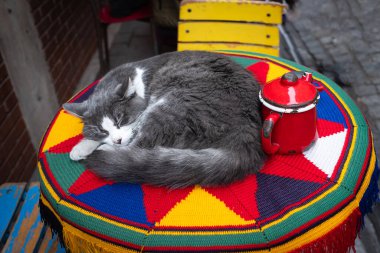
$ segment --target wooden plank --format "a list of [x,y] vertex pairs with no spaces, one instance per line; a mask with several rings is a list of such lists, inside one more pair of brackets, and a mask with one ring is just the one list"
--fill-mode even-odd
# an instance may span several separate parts
[[189,50],[204,50],[208,51],[225,50],[237,50],[267,54],[275,56],[279,56],[279,48],[254,45],[247,44],[229,43],[178,43],[178,47],[177,49],[178,51]]
[[213,20],[234,21],[255,22],[271,24],[281,24],[284,5],[277,3],[262,2],[258,1],[240,0],[218,1],[203,0],[203,1],[186,0],[181,2],[180,11],[180,20]]
[[236,42],[240,43],[273,46],[278,47],[280,42],[279,37],[279,30],[277,26],[244,23],[222,22],[190,22],[180,21],[178,29],[178,42]]
[[0,239],[3,240],[7,229],[11,221],[11,220],[15,213],[18,205],[22,197],[26,184],[26,183],[17,183],[11,184],[12,183],[7,183],[0,186],[0,207],[1,205],[0,212]]
[[11,1],[13,0],[0,1],[0,50],[3,58],[24,119],[34,147],[38,149],[40,142],[46,128],[55,114],[59,107],[52,79],[35,23],[32,14],[28,0]]
[[32,183],[29,188],[27,194],[26,192],[25,200],[20,211],[19,215],[7,241],[2,251],[8,253],[12,252],[16,253],[23,252],[33,252],[37,244],[41,234],[43,227],[43,223],[41,222],[38,204],[40,192],[38,183]]
[[56,234],[54,236],[52,233],[50,229],[48,227],[46,231],[46,232],[43,239],[42,238],[41,244],[37,252],[42,253],[64,253],[66,252],[64,248],[61,245]]

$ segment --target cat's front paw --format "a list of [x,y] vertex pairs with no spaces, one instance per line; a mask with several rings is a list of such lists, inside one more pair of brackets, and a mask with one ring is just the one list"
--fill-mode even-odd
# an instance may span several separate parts
[[84,159],[89,155],[99,146],[99,142],[94,141],[90,140],[84,139],[75,146],[73,148],[70,153],[70,159],[76,161],[82,160]]
[[86,150],[84,150],[77,146],[76,146],[71,150],[70,155],[70,159],[76,161],[82,160],[86,158],[90,153],[86,152]]
[[103,144],[99,146],[99,148],[98,146],[96,150],[107,151],[114,151],[115,149],[115,147],[111,145],[107,144]]

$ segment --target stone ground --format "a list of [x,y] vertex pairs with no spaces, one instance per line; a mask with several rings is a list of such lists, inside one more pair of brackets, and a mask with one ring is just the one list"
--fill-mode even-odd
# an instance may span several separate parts
[[288,21],[285,27],[296,45],[303,65],[313,68],[326,75],[340,84],[355,100],[367,117],[375,137],[375,148],[380,151],[380,14],[380,1],[368,0],[337,0],[333,1],[323,0],[318,1],[308,0],[302,0],[297,3],[294,11],[288,12]]
[[[366,116],[374,134],[376,150],[380,150],[380,14],[380,1],[372,0],[302,0],[297,3],[294,10],[287,13],[287,21],[285,27],[296,47],[301,64],[317,70],[329,77],[344,88],[356,102]],[[110,44],[111,68],[124,63],[146,58],[154,55],[153,42],[149,23],[130,22],[122,25],[112,25],[109,30],[111,43]],[[365,226],[356,242],[357,253],[371,253],[380,252],[380,205],[378,205],[371,214],[366,217]],[[100,68],[95,55],[78,88],[78,90],[95,80],[97,71]],[[282,57],[292,59],[285,49],[282,53]]]
[[[153,39],[151,31],[151,27],[149,23],[136,21],[132,21],[127,23],[110,25],[108,29],[110,50],[109,49],[110,57],[110,67],[111,69],[127,62],[132,62],[148,58],[154,55]],[[88,67],[83,75],[77,88],[76,92],[80,90],[96,79],[100,67],[97,52],[93,57]]]
[[[375,148],[380,152],[380,14],[380,1],[370,0],[302,0],[297,3],[293,11],[288,12],[285,28],[296,46],[301,63],[324,74],[342,86],[346,91],[356,102],[366,116],[374,135]],[[360,235],[360,240],[356,240],[357,252],[366,252],[370,253],[380,252],[380,206],[379,203],[372,213],[365,218],[365,228]]]

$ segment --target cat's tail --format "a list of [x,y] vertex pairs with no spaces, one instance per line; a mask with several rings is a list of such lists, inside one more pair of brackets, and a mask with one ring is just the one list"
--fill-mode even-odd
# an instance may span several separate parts
[[220,149],[216,149],[210,148],[197,150],[157,147],[153,149],[145,149],[135,148],[108,150],[97,150],[93,153],[84,161],[88,167],[101,177],[118,182],[145,183],[158,186],[167,186],[171,188],[181,188],[197,184],[204,186],[226,185],[247,175],[258,171],[262,165],[264,156],[260,148],[253,147],[250,149],[246,147],[241,150],[228,151]]

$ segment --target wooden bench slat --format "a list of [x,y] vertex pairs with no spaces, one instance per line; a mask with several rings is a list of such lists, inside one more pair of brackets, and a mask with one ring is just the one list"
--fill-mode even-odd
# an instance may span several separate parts
[[4,247],[2,252],[16,252],[14,253],[23,252],[33,252],[38,242],[44,225],[41,221],[39,209],[38,205],[40,192],[38,183],[32,183],[29,188],[27,194],[26,192],[25,200],[21,209],[19,215],[7,241]]
[[254,45],[247,44],[231,43],[219,43],[205,42],[193,43],[189,42],[185,43],[179,42],[177,46],[177,50],[179,51],[188,50],[204,50],[208,51],[223,50],[237,50],[244,51],[255,52],[272,55],[277,56],[279,56],[279,51],[280,51],[278,47],[273,47]]
[[276,3],[249,1],[216,1],[204,0],[202,1],[186,0],[181,2],[180,15],[180,20],[217,20],[232,21],[255,22],[271,24],[281,24],[284,5]]
[[241,43],[261,45],[272,46],[278,47],[280,42],[279,30],[277,26],[244,23],[222,22],[216,22],[202,21],[196,22],[180,21],[178,25],[178,42],[224,42]]
[[14,214],[21,199],[26,185],[26,183],[19,183],[15,184],[8,183],[0,185],[0,239],[3,240],[3,238]]

